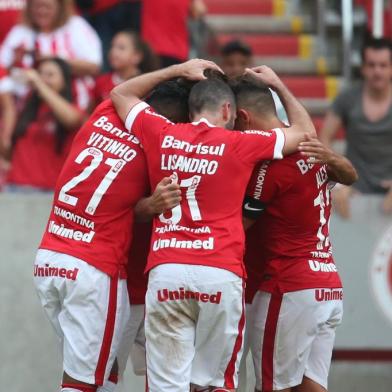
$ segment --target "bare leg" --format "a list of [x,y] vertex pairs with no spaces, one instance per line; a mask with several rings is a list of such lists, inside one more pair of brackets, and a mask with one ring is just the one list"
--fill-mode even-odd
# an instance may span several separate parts
[[327,392],[327,390],[319,384],[305,376],[304,377],[302,383],[298,386],[294,388],[294,392]]
[[262,391],[255,389],[255,392],[292,392],[292,388],[287,388],[282,390],[276,391],[278,390],[270,391]]

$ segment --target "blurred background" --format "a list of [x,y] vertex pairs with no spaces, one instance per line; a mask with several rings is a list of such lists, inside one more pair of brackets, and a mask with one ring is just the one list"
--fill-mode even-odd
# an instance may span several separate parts
[[[136,75],[196,57],[212,58],[231,76],[241,75],[245,67],[264,64],[273,68],[310,112],[322,140],[352,160],[360,175],[360,180],[353,188],[339,187],[334,191],[335,210],[330,229],[337,263],[345,288],[345,314],[342,326],[338,329],[330,379],[330,392],[392,391],[392,55],[392,0],[78,0],[0,0],[0,267],[0,316],[1,356],[0,379],[7,392],[57,390],[60,359],[55,337],[41,310],[32,285],[32,266],[36,250],[49,212],[52,190],[73,138],[83,121],[117,84]],[[142,379],[134,377],[129,369],[124,391],[142,390]],[[253,391],[250,363],[247,383],[241,387],[241,391]],[[285,115],[283,108],[277,107],[283,120]]]

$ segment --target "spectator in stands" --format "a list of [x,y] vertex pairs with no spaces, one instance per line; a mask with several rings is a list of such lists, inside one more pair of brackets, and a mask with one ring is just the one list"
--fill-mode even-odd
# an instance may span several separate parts
[[252,67],[253,63],[253,54],[251,49],[245,42],[237,40],[232,40],[223,46],[220,51],[221,57],[220,65],[222,69],[229,78],[233,78],[241,76],[244,72],[246,68]]
[[206,10],[203,0],[143,0],[142,11],[142,37],[152,48],[159,57],[161,67],[165,67],[188,60],[190,48],[189,45],[188,18],[200,18],[205,14]]
[[[28,68],[33,67],[36,61],[44,57],[53,56],[62,58],[69,63],[73,75],[79,77],[75,82],[75,86],[78,102],[81,107],[87,107],[89,100],[89,95],[93,86],[93,80],[87,77],[97,75],[101,66],[102,55],[100,41],[96,33],[84,19],[73,14],[72,0],[28,0],[23,17],[23,22],[13,27],[7,36],[0,51],[0,65],[6,68]],[[18,89],[19,95],[24,95],[27,91],[19,85]]]
[[21,15],[21,11],[24,9],[26,1],[24,0],[11,1],[7,0],[0,0],[0,46],[4,39],[12,27],[18,23],[20,19]]
[[[125,30],[132,30],[140,33],[140,18],[141,0],[77,0],[77,4],[84,15],[91,24],[94,27],[102,41],[103,53],[107,53],[109,51],[113,37],[119,32]],[[109,65],[106,58],[104,58],[104,70],[109,71]]]
[[24,71],[24,76],[31,85],[32,89],[31,94],[28,98],[18,120],[12,137],[11,162],[7,188],[11,191],[49,191],[53,189],[59,172],[66,157],[76,129],[80,126],[83,120],[83,112],[73,103],[71,87],[71,68],[64,60],[57,58],[48,58],[39,61],[38,70],[30,69]]
[[[219,63],[222,69],[229,78],[234,78],[242,76],[246,69],[254,66],[253,53],[251,48],[245,42],[235,39],[228,42],[221,48],[220,52],[221,58]],[[283,105],[275,91],[271,90],[278,116],[283,122],[288,123],[288,119]]]
[[338,213],[345,218],[350,218],[349,199],[356,192],[367,194],[384,194],[383,211],[387,213],[392,213],[392,50],[391,41],[384,39],[372,39],[365,43],[362,53],[362,70],[363,81],[348,88],[337,97],[326,116],[323,128],[321,132],[321,140],[329,146],[340,127],[344,127],[346,134],[346,155],[354,165],[359,175],[359,180],[351,187],[342,186],[335,190],[334,199]]
[[150,72],[158,68],[158,60],[152,52],[148,45],[141,40],[139,34],[129,31],[121,31],[114,36],[108,56],[110,67],[112,71],[102,75],[97,78],[94,90],[94,100],[96,105],[109,97],[110,91],[118,84],[141,73]]

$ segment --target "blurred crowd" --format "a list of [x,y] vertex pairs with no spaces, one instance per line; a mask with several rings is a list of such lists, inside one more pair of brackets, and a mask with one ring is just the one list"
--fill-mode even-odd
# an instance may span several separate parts
[[[202,24],[207,10],[203,0],[33,0],[0,0],[0,189],[15,192],[51,192],[75,134],[84,120],[100,102],[106,99],[114,86],[133,76],[183,61],[199,53],[192,47],[190,20]],[[355,189],[345,187],[336,192],[337,207],[343,216],[349,217],[348,200],[354,192],[385,194],[384,212],[392,212],[392,69],[392,42],[385,40],[370,42],[370,47],[362,52],[362,81],[343,91],[332,106],[321,132],[321,138],[328,146],[340,127],[346,130],[347,154],[361,175]],[[243,42],[234,40],[219,49],[220,56],[219,63],[229,77],[240,75],[245,68],[252,65],[252,49]],[[279,117],[284,120],[285,115],[279,99],[275,96]],[[370,2],[362,0],[363,6],[369,8]],[[392,23],[386,23],[386,30],[391,27]],[[386,20],[392,16],[386,13]]]
[[51,191],[75,133],[89,113],[101,102],[108,97],[110,90],[119,83],[136,75],[187,60],[190,50],[188,24],[190,19],[201,19],[205,12],[203,0],[81,0],[73,2],[69,0],[0,0],[0,187],[13,192]]

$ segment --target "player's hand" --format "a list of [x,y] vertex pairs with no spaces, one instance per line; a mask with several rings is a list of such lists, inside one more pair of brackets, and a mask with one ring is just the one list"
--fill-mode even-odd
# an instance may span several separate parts
[[165,212],[171,209],[180,204],[181,200],[181,193],[180,186],[170,177],[164,177],[158,184],[154,192],[150,197],[150,208],[154,214],[160,214]]
[[386,214],[392,214],[392,180],[386,180],[381,183],[381,185],[386,189],[388,189],[388,191],[385,196],[383,201],[382,208],[383,212]]
[[278,90],[283,84],[283,83],[276,73],[269,67],[264,65],[252,68],[246,68],[245,71],[245,75],[249,75],[263,82],[267,85],[273,88]]
[[327,164],[333,160],[336,154],[329,148],[324,145],[319,139],[308,134],[305,134],[305,141],[300,143],[298,149],[304,157],[308,157],[308,163]]
[[186,79],[195,81],[207,79],[205,75],[204,76],[204,71],[208,69],[212,69],[222,73],[224,73],[220,67],[211,61],[200,59],[193,59],[183,63],[176,66],[179,67],[179,72],[180,76]]
[[332,192],[332,199],[333,205],[336,210],[340,216],[344,219],[349,219],[351,215],[350,208],[350,198],[352,194],[352,189],[350,186],[340,185],[335,187],[335,188]]

